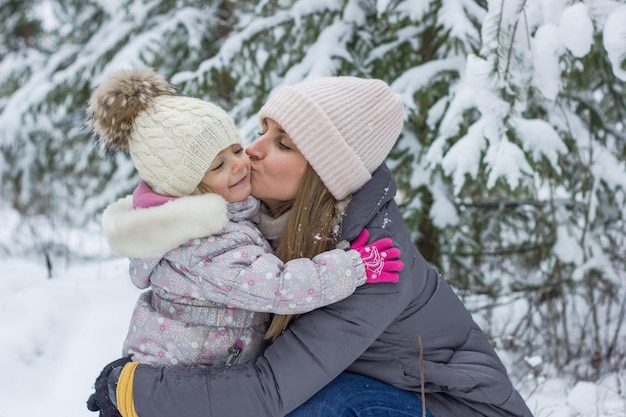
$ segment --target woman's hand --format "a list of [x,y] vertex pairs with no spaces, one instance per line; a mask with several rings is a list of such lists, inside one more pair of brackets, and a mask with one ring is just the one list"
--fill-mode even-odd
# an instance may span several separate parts
[[91,411],[99,411],[99,417],[122,417],[115,404],[115,388],[118,378],[112,379],[112,375],[119,377],[120,370],[131,360],[127,357],[124,357],[106,365],[96,380],[95,385],[95,393],[91,395],[87,401],[87,408]]
[[403,268],[403,263],[400,259],[401,254],[400,249],[393,247],[393,241],[389,238],[384,238],[367,245],[369,231],[364,228],[357,238],[352,243],[350,248],[358,252],[361,256],[366,272],[366,283],[391,282],[398,282],[399,278],[399,273]]

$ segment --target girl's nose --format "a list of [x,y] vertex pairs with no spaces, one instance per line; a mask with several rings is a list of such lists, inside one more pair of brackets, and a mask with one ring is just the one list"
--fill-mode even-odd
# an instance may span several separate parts
[[233,159],[233,161],[232,168],[233,172],[237,172],[244,168],[246,164],[247,156],[243,155],[242,157],[237,157]]

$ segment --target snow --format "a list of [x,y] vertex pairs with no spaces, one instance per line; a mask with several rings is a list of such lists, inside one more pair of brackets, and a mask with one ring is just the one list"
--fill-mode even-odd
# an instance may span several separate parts
[[563,45],[558,38],[559,29],[553,25],[542,25],[533,39],[533,82],[546,99],[551,100],[555,100],[561,88],[560,76],[561,72],[559,61],[560,56],[563,51]]
[[470,127],[467,134],[454,144],[448,152],[442,162],[444,172],[448,175],[453,175],[453,181],[455,188],[455,194],[460,191],[465,182],[465,174],[469,174],[474,177],[476,176],[479,166],[480,155],[486,145],[484,137],[484,124],[479,121]]
[[319,40],[307,52],[301,62],[291,67],[284,78],[283,85],[291,85],[308,78],[316,78],[333,75],[336,71],[339,65],[338,57],[348,58],[348,54],[345,49],[345,43],[349,39],[350,27],[348,23],[342,21],[338,21],[323,30],[319,36]]
[[547,158],[551,162],[552,166],[558,169],[558,153],[563,154],[567,152],[567,148],[554,128],[548,123],[539,119],[525,119],[517,117],[512,119],[512,124],[515,129],[516,133],[521,139],[527,151],[532,151],[532,156],[535,161],[539,161],[542,156]]
[[432,189],[433,197],[433,203],[430,209],[429,214],[434,224],[438,227],[444,228],[449,225],[456,225],[460,220],[453,203],[449,198],[444,185],[439,177],[434,182]]
[[439,14],[439,18],[445,27],[449,27],[451,31],[450,36],[460,39],[468,38],[477,40],[481,37],[472,22],[467,17],[465,10],[465,8],[471,7],[470,2],[465,3],[462,1],[449,1],[443,3],[442,8]]
[[0,386],[0,413],[1,417],[36,416],[94,416],[85,407],[85,402],[92,390],[93,383],[101,368],[110,361],[120,356],[121,346],[137,293],[128,278],[127,261],[122,259],[102,260],[69,266],[48,279],[43,263],[30,260],[9,258],[0,260],[0,268],[4,271],[0,284],[0,324],[4,330],[0,338]]
[[[488,13],[473,0],[444,0],[437,20],[464,46],[396,75],[390,82],[394,91],[401,93],[408,112],[416,111],[416,96],[447,74],[460,74],[449,80],[450,92],[428,110],[428,126],[438,135],[423,157],[429,169],[415,169],[410,180],[413,187],[427,186],[434,199],[428,216],[440,229],[460,222],[452,197],[460,195],[467,180],[478,176],[480,164],[489,165],[488,188],[501,178],[513,187],[534,173],[528,166],[545,158],[558,174],[558,157],[567,152],[559,132],[570,132],[580,158],[587,161],[595,185],[590,194],[588,221],[593,222],[602,203],[600,183],[608,185],[617,210],[624,208],[626,177],[623,160],[591,136],[583,118],[572,107],[557,105],[563,88],[563,71],[586,55],[600,33],[614,76],[626,82],[626,5],[623,0],[488,0]],[[131,311],[139,292],[129,281],[126,260],[111,256],[97,226],[82,231],[48,230],[37,222],[27,236],[18,230],[19,217],[12,212],[0,209],[0,328],[5,329],[0,338],[0,417],[43,416],[94,416],[83,405],[102,366],[119,356]],[[96,83],[111,70],[153,60],[158,53],[162,35],[184,24],[193,47],[200,48],[200,33],[215,23],[206,7],[201,15],[183,7],[160,19],[151,20],[156,1],[133,2],[129,14],[121,0],[99,3],[109,17],[83,46],[69,42],[58,45],[50,57],[33,49],[8,55],[0,63],[0,79],[16,78],[21,87],[8,97],[0,97],[0,146],[22,146],[20,163],[23,170],[24,201],[35,189],[27,166],[35,165],[40,151],[34,142],[19,143],[37,128],[61,135],[51,128],[69,104],[53,108],[45,100],[49,94],[86,80]],[[359,0],[351,0],[346,7],[336,0],[299,1],[291,8],[265,17],[242,14],[242,26],[227,38],[216,55],[191,68],[181,67],[171,80],[175,83],[201,81],[214,69],[233,63],[249,41],[270,28],[280,41],[292,21],[300,25],[306,15],[320,10],[343,11],[343,17],[324,27],[315,43],[307,47],[302,59],[267,80],[273,87],[331,74],[341,66],[342,59],[354,64],[348,48],[354,26],[365,18]],[[547,376],[539,370],[554,368],[537,353],[518,360],[513,352],[500,351],[518,386],[537,417],[626,416],[626,371],[605,374],[595,383]],[[613,270],[597,232],[580,229],[576,213],[562,208],[583,198],[558,183],[552,189],[538,188],[539,200],[555,199],[559,226],[554,254],[560,261],[577,264],[572,280],[581,280],[590,271],[602,271],[602,276],[623,286],[623,271]],[[97,195],[81,203],[84,213],[93,213],[116,198],[120,190],[134,187],[133,164],[121,162],[110,183]],[[389,13],[389,19],[407,18],[417,22],[427,18],[431,0],[378,0],[374,3],[378,14]],[[411,24],[361,58],[365,68],[373,67],[406,41],[419,48],[422,26]],[[34,9],[48,31],[74,32],[74,23],[54,2],[43,0]],[[61,241],[83,260],[55,255],[51,280],[37,245]],[[503,101],[499,92],[526,91],[528,84],[537,87],[545,101],[531,101],[521,93],[514,104]],[[529,307],[505,303],[510,326],[500,325],[509,333]],[[533,102],[546,109],[546,120],[524,118],[527,102]],[[414,132],[405,132],[402,145],[414,156],[421,150]],[[245,142],[258,130],[258,120],[253,116],[241,123]],[[261,48],[254,55],[260,68],[273,57],[274,50]],[[91,161],[82,151],[63,155],[85,165]],[[245,96],[235,105],[242,109],[250,109],[253,96]],[[480,56],[469,54],[479,37],[484,41]],[[496,60],[496,56],[509,56],[498,45],[511,45],[511,60]],[[518,377],[520,363],[538,373]],[[443,183],[442,174],[453,178],[453,191]],[[408,209],[420,210],[422,201],[414,198]],[[469,114],[476,120],[461,132]],[[86,11],[75,26],[93,17]],[[17,251],[29,241],[34,249]],[[483,22],[479,35],[473,21]],[[623,124],[617,124],[616,131],[623,132]],[[513,127],[516,137],[507,138]],[[612,322],[605,333],[610,335]]]
[[568,262],[577,263],[582,261],[584,255],[577,238],[572,234],[577,233],[573,230],[571,230],[565,225],[560,225],[557,230],[557,241],[554,252],[559,259],[564,262]]
[[622,81],[626,81],[626,5],[622,5],[614,10],[609,16],[606,22],[603,32],[603,43],[608,55],[609,60],[611,61],[614,74]]
[[617,392],[617,387],[610,381],[604,381],[598,385],[586,382],[580,382],[571,389],[564,380],[554,378],[543,383],[542,392],[537,395],[542,399],[535,409],[531,408],[536,417],[609,417],[624,416],[626,412],[624,408],[624,398],[620,398]]
[[590,51],[593,44],[593,25],[586,5],[582,3],[578,3],[566,8],[560,18],[559,31],[559,36],[566,48],[570,50],[575,57],[583,57]]
[[404,0],[397,5],[396,10],[402,14],[404,14],[412,20],[417,21],[421,20],[428,10],[430,1],[426,0]]
[[391,84],[391,88],[396,92],[402,96],[403,103],[407,109],[415,109],[416,104],[413,96],[414,92],[426,87],[436,78],[447,71],[462,71],[464,67],[464,58],[458,57],[453,57],[439,60],[434,60],[419,66],[410,69],[406,71]]
[[[55,267],[51,280],[42,260],[34,255],[14,255],[0,257],[0,328],[4,329],[0,336],[0,417],[46,416],[51,417],[95,417],[86,409],[85,401],[93,390],[93,382],[103,366],[121,355],[121,347],[133,307],[140,291],[131,284],[128,274],[128,260],[111,255],[100,233],[93,230],[73,234],[69,240],[75,248],[83,248],[89,259],[68,264],[61,259],[53,259]],[[626,376],[623,370],[621,374],[608,374],[596,383],[582,381],[575,384],[562,378],[528,377],[515,382],[536,417],[609,417],[626,416],[626,400],[623,395]],[[16,230],[18,217],[4,209],[1,214],[9,231]],[[525,363],[533,369],[547,366],[540,356],[526,358]],[[516,367],[513,355],[501,350],[500,354],[509,369]],[[0,237],[0,248],[9,246],[11,233],[1,232]]]

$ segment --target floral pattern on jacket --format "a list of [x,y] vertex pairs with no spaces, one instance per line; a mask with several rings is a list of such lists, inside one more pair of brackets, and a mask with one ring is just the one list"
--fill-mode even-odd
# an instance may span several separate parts
[[[365,272],[357,252],[336,249],[319,255],[312,259],[298,259],[284,263],[271,253],[270,245],[253,222],[258,216],[259,202],[251,197],[242,202],[229,204],[228,211],[229,221],[221,233],[192,240],[158,257],[147,259],[131,258],[130,270],[131,280],[140,289],[150,289],[141,295],[134,310],[123,353],[140,362],[166,366],[182,366],[230,364],[235,360],[249,361],[261,354],[265,347],[264,335],[270,320],[270,313],[289,314],[303,313],[340,300],[352,294],[357,287],[365,282]],[[160,207],[151,207],[152,213]]]

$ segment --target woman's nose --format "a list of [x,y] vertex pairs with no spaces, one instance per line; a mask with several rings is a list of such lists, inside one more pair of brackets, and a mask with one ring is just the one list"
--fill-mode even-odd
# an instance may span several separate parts
[[246,154],[250,157],[251,160],[257,160],[262,159],[265,153],[264,150],[264,140],[263,136],[259,137],[253,142],[245,149]]

